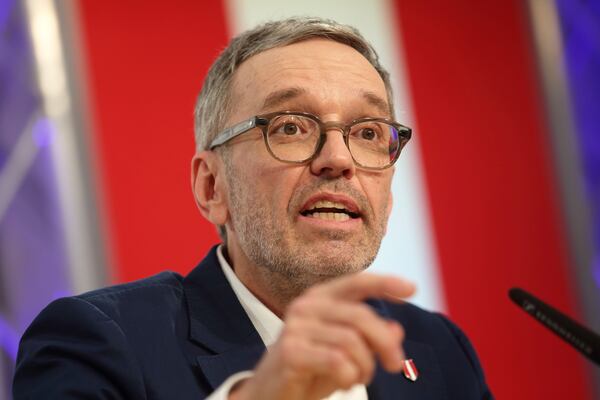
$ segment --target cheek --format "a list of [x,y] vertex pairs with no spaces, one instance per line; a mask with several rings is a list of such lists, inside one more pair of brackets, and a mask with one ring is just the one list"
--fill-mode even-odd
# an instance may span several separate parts
[[263,173],[260,176],[260,190],[264,191],[266,197],[268,197],[270,202],[269,206],[272,208],[274,213],[283,217],[289,210],[290,203],[298,186],[298,182],[301,174],[297,167],[290,167],[279,162],[275,167],[268,167],[263,169]]
[[[240,152],[239,156],[236,160],[236,169],[239,173],[240,178],[237,183],[244,185],[254,202],[258,202],[262,203],[254,205],[271,211],[269,213],[281,216],[287,212],[288,206],[301,175],[303,168],[296,166],[283,163],[272,158],[266,151],[262,152],[260,148],[256,149],[252,148],[253,153],[249,151]],[[258,143],[260,145],[264,146],[264,144]],[[231,190],[235,190],[234,186]]]
[[370,203],[373,208],[375,213],[384,217],[388,216],[391,209],[391,175],[370,175],[363,178],[361,181],[362,186]]

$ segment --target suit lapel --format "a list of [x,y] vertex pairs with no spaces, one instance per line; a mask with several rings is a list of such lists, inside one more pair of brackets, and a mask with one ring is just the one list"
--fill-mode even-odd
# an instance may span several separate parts
[[[216,248],[213,248],[202,262],[185,278],[183,283],[187,301],[190,324],[189,333],[190,340],[206,350],[209,354],[196,357],[195,361],[214,390],[230,376],[240,371],[253,369],[265,350],[264,344],[231,288],[222,271],[216,255]],[[404,349],[408,358],[414,359],[420,377],[414,383],[405,378],[402,373],[394,374],[387,373],[378,362],[376,373],[372,382],[367,388],[369,400],[389,400],[402,398],[437,399],[445,399],[446,395],[444,380],[433,350],[429,345],[405,339]],[[376,300],[367,301],[383,317],[390,318],[387,308],[383,302]]]
[[206,349],[210,355],[197,356],[195,360],[214,390],[229,376],[240,371],[253,369],[255,365],[265,350],[264,344],[238,300],[224,275],[218,262],[215,246],[206,257],[184,280],[183,285],[187,301],[190,324],[189,339]]
[[207,380],[211,385],[214,390],[223,383],[227,378],[236,373],[242,371],[252,370],[262,355],[265,349],[263,343],[250,347],[246,347],[215,355],[199,356],[195,359]]

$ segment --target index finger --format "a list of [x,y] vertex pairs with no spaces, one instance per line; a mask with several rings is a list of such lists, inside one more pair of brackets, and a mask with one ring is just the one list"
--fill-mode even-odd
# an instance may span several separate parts
[[325,284],[313,288],[313,291],[318,291],[332,296],[336,298],[357,301],[361,301],[370,298],[383,298],[395,302],[402,302],[404,298],[411,296],[415,290],[415,285],[411,282],[395,276],[364,273],[359,273],[342,277],[331,281]]

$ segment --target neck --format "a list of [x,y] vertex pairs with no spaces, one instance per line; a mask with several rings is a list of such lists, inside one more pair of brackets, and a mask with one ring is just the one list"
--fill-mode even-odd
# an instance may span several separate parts
[[288,277],[261,266],[255,265],[238,246],[228,246],[223,249],[223,253],[238,278],[250,292],[277,316],[282,319],[287,307],[305,288],[295,287]]

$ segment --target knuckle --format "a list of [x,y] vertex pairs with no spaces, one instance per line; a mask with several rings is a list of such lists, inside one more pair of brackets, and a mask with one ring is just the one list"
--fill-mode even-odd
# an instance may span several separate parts
[[375,315],[373,311],[368,305],[362,304],[358,304],[356,309],[356,313],[355,317],[359,323],[371,323],[375,317]]
[[298,344],[295,339],[288,336],[289,337],[282,337],[278,345],[279,349],[280,356],[284,364],[293,365],[296,360],[296,355],[298,352]]
[[360,371],[358,367],[348,359],[343,352],[336,350],[330,351],[329,359],[329,363],[334,379],[340,389],[348,389],[360,381]]
[[332,349],[329,354],[328,357],[328,363],[332,371],[339,371],[344,369],[346,362],[347,364],[347,359],[345,356],[341,351]]
[[341,378],[339,382],[340,389],[344,390],[348,390],[352,388],[357,381],[357,379],[355,379],[356,374],[344,374]]
[[359,336],[354,330],[348,329],[344,329],[340,331],[338,339],[340,344],[347,346],[353,346],[351,347],[358,345],[361,340],[360,340]]
[[341,389],[347,390],[360,381],[360,378],[358,369],[352,366],[348,365],[347,367],[342,369],[340,374],[338,376],[338,382]]
[[303,330],[303,323],[301,319],[296,317],[289,317],[286,321],[281,332],[281,336],[284,337],[290,336],[294,336]]
[[301,296],[295,300],[291,303],[288,309],[288,315],[304,315],[308,314],[313,307],[314,307],[312,298],[305,296]]

